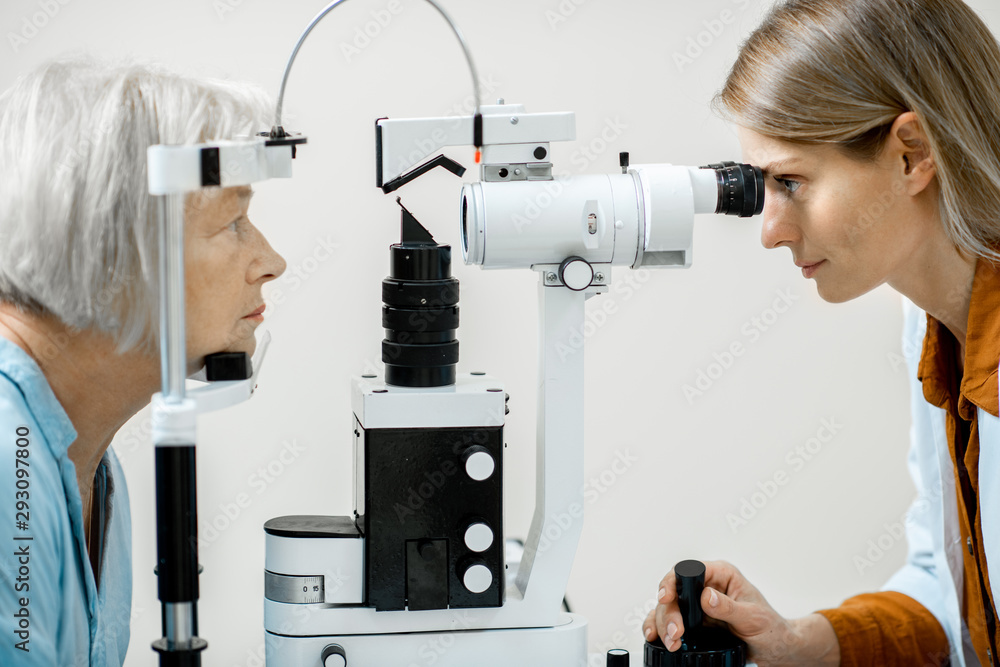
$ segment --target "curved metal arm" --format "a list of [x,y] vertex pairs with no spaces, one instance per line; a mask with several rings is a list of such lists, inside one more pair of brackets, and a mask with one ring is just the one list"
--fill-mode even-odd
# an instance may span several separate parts
[[[311,21],[299,39],[294,48],[284,71],[277,101],[275,127],[279,129],[282,125],[283,101],[290,71],[299,51],[305,40],[318,23],[335,8],[347,0],[334,0],[316,15]],[[476,107],[475,114],[479,115],[481,106],[479,77],[476,68],[466,41],[460,30],[443,8],[434,0],[425,0],[431,5],[444,17],[461,45],[472,75]]]

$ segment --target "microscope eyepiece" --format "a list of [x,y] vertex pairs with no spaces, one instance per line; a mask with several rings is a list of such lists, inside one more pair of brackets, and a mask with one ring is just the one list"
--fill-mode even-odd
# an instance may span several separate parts
[[765,199],[764,180],[761,168],[745,164],[738,164],[734,162],[724,162],[708,165],[702,168],[715,170],[718,184],[718,206],[715,212],[719,214],[743,217],[753,217],[763,212]]

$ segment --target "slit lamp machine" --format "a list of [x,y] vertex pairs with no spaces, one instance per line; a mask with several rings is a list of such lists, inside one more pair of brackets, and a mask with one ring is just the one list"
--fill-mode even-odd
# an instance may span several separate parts
[[[518,664],[527,667],[585,667],[588,663],[585,617],[562,610],[566,588],[583,524],[584,354],[564,354],[585,321],[585,301],[608,291],[614,270],[691,266],[694,215],[714,213],[750,217],[763,211],[764,193],[761,169],[732,162],[699,167],[630,164],[623,152],[620,173],[557,178],[550,160],[551,142],[575,140],[574,113],[530,113],[520,104],[480,105],[476,70],[462,34],[435,0],[427,0],[448,22],[465,52],[476,89],[477,109],[469,118],[378,119],[375,126],[376,185],[390,194],[438,166],[462,177],[466,168],[437,151],[445,146],[475,146],[480,180],[461,187],[457,232],[464,262],[487,269],[519,269],[537,272],[540,315],[536,490],[533,520],[520,557],[508,560],[503,501],[506,395],[500,378],[478,373],[458,373],[459,283],[451,274],[452,247],[437,242],[401,202],[401,241],[389,248],[389,276],[383,281],[384,373],[352,379],[354,470],[352,507],[341,516],[289,516],[270,519],[266,524],[264,623],[268,667],[412,667],[432,663],[441,667]],[[207,642],[197,635],[198,576],[195,443],[197,414],[237,404],[251,397],[270,338],[265,334],[251,363],[243,353],[210,355],[201,376],[208,384],[192,391],[185,388],[183,197],[202,188],[226,187],[291,176],[293,157],[306,138],[282,129],[281,111],[288,74],[301,46],[317,23],[344,1],[323,8],[300,37],[284,72],[274,129],[255,138],[198,145],[154,146],[148,150],[149,187],[160,208],[161,347],[163,388],[153,399],[157,534],[157,572],[163,636],[152,644],[163,666],[200,665]],[[608,656],[608,664],[628,665],[621,653]]]

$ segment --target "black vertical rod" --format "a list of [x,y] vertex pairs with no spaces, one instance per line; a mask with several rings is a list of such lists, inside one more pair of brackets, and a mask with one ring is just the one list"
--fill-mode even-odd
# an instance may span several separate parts
[[160,655],[160,667],[201,667],[200,653],[208,644],[197,636],[197,601],[199,596],[197,527],[196,468],[195,445],[175,446],[160,446],[155,449],[158,597],[162,606],[163,638],[153,643],[153,647]]
[[157,557],[158,569],[158,596],[161,602],[179,603],[196,601],[199,596],[197,568],[198,559],[197,540],[196,475],[196,461],[195,446],[157,446],[155,454],[156,476]]
[[156,531],[157,595],[162,606],[163,637],[153,643],[153,650],[160,654],[160,667],[201,667],[201,652],[208,644],[198,636],[198,517],[195,445],[176,445],[156,447]]

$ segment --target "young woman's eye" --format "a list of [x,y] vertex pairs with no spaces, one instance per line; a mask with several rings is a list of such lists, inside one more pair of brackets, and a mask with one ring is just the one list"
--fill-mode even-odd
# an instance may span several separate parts
[[788,193],[795,193],[798,189],[801,184],[797,181],[775,177],[775,181],[782,185]]

